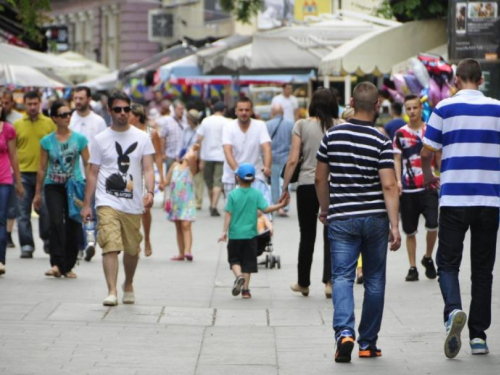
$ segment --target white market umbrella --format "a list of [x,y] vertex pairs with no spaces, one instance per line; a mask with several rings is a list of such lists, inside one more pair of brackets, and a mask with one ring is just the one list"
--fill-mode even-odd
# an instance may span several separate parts
[[118,87],[119,83],[118,76],[119,71],[117,70],[112,72],[95,79],[83,82],[79,85],[90,87],[89,88],[97,90],[109,90]]
[[24,87],[32,87],[55,88],[67,87],[72,85],[64,81],[63,79],[59,80],[54,77],[51,77],[34,68],[26,66],[0,65],[0,85],[4,86],[8,85],[12,85]]
[[4,43],[0,43],[0,64],[4,64],[18,66],[24,66],[40,68],[69,68],[80,67],[84,64],[67,60],[66,60],[57,56],[34,51],[26,48],[18,47]]
[[83,64],[79,67],[59,69],[54,69],[58,76],[62,77],[72,82],[80,82],[95,79],[105,75],[112,71],[106,66],[88,58],[78,53],[72,51],[68,51],[57,56],[68,61]]

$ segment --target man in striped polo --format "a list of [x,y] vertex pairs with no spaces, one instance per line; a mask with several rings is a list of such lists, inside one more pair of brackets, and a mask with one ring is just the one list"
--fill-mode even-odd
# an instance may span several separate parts
[[[492,274],[495,260],[497,233],[499,225],[500,155],[500,102],[484,96],[478,89],[483,82],[481,67],[479,63],[472,59],[465,59],[458,64],[455,81],[459,91],[454,97],[441,101],[434,110],[428,123],[427,131],[423,140],[424,146],[421,152],[422,167],[426,184],[433,186],[440,183],[440,205],[438,245],[436,260],[440,286],[445,305],[444,310],[444,319],[446,331],[445,354],[448,358],[453,358],[458,354],[461,347],[460,334],[467,320],[466,314],[462,309],[459,281],[458,277],[462,255],[464,238],[470,227],[471,235],[471,301],[468,324],[471,350],[472,354],[488,354],[485,331],[489,328],[491,322]],[[431,160],[437,150],[442,150],[442,157],[440,181],[431,173]]]
[[388,239],[390,239],[390,250],[397,250],[401,244],[401,238],[398,227],[399,192],[394,169],[394,160],[392,142],[373,127],[373,123],[379,106],[377,87],[368,82],[362,82],[355,87],[350,105],[356,110],[354,116],[348,123],[332,127],[324,137],[317,155],[316,189],[321,208],[320,219],[323,223],[329,222],[329,236],[331,249],[332,271],[332,290],[334,310],[333,324],[337,347],[335,355],[335,362],[350,362],[355,336],[355,325],[353,287],[358,257],[362,253],[365,294],[358,338],[360,358],[381,356],[381,351],[376,345],[383,315],[385,287]]

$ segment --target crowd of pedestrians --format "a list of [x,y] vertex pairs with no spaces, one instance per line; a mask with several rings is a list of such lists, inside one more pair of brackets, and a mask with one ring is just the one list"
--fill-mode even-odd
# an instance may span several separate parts
[[[122,251],[125,279],[121,285],[123,304],[135,304],[134,277],[141,250],[141,221],[144,228],[144,255],[152,256],[150,209],[154,203],[156,163],[159,190],[163,192],[167,219],[175,224],[178,252],[171,261],[193,261],[193,223],[202,204],[203,186],[207,184],[210,216],[219,217],[219,200],[224,196],[224,226],[219,241],[227,241],[228,263],[235,279],[231,295],[251,299],[250,274],[257,272],[257,234],[273,228],[267,215],[275,211],[287,218],[292,184],[297,183],[296,200],[300,234],[296,280],[290,290],[308,297],[318,221],[323,224],[323,276],[326,297],[334,301],[333,326],[336,341],[335,362],[350,362],[356,339],[360,358],[379,358],[383,352],[377,344],[384,310],[387,250],[396,251],[401,246],[400,217],[410,265],[406,281],[418,281],[416,234],[420,215],[425,216],[426,250],[420,262],[428,279],[438,278],[444,301],[445,355],[453,359],[461,349],[461,332],[467,323],[472,354],[488,354],[486,331],[491,323],[492,285],[500,207],[500,102],[486,97],[478,90],[483,81],[480,63],[469,58],[458,63],[455,81],[459,93],[438,103],[427,123],[423,122],[420,98],[407,95],[402,106],[394,102],[391,107],[393,119],[383,130],[373,126],[381,107],[378,90],[371,82],[358,83],[347,106],[341,108],[336,91],[319,87],[312,96],[307,119],[298,119],[298,104],[289,83],[283,85],[283,92],[272,100],[271,119],[266,123],[254,117],[252,100],[241,96],[235,104],[235,119],[227,119],[225,103],[214,98],[208,110],[201,112],[176,99],[173,103],[157,94],[148,111],[159,115],[149,118],[146,107],[132,102],[123,91],[111,91],[106,105],[111,124],[92,111],[90,89],[78,86],[73,93],[74,112],[63,100],[52,103],[49,118],[40,113],[41,98],[33,90],[24,94],[25,115],[14,111],[12,92],[2,91],[0,110],[0,274],[6,273],[6,247],[12,244],[12,221],[17,218],[21,258],[32,258],[35,250],[31,224],[32,205],[39,216],[40,236],[51,261],[46,276],[77,278],[74,268],[79,254],[90,262],[99,244],[108,291],[103,305],[117,306],[119,255]],[[468,318],[462,307],[459,278],[465,233],[471,229],[472,299]],[[355,325],[353,286],[356,280],[364,283],[363,307],[357,333]],[[69,181],[85,185],[85,193],[76,200]],[[75,204],[81,209],[79,218],[71,215]],[[435,268],[433,254],[436,240],[438,244]],[[401,117],[403,107],[409,119],[407,124]]]

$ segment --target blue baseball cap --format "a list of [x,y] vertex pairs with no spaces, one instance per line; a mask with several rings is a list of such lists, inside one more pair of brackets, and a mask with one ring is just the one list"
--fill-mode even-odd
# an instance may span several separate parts
[[253,181],[255,177],[256,172],[255,168],[252,164],[248,163],[242,163],[238,168],[236,172],[236,173],[240,179],[247,181]]

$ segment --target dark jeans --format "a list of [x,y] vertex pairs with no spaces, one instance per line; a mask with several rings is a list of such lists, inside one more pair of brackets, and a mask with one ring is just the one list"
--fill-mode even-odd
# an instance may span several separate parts
[[466,232],[470,229],[471,233],[471,244],[470,248],[471,264],[471,302],[468,323],[470,339],[477,338],[486,339],[485,331],[490,327],[491,320],[492,285],[493,277],[492,273],[495,261],[497,233],[499,226],[499,209],[492,207],[441,207],[439,221],[439,241],[436,258],[438,269],[439,283],[445,304],[444,313],[444,321],[446,322],[450,313],[455,309],[462,309],[459,281],[459,273],[463,250],[463,244]]
[[[34,198],[36,185],[36,172],[21,172],[21,180],[24,190],[24,194],[23,198],[18,198],[17,202],[18,204],[18,228],[21,251],[33,252],[35,248],[33,237],[31,221],[32,206]],[[41,208],[38,212],[39,216],[39,230],[40,238],[46,243],[49,239],[49,220],[47,211],[44,202]]]
[[5,266],[6,260],[7,232],[7,216],[9,205],[9,199],[11,192],[13,189],[13,185],[6,185],[2,184],[0,187],[0,263],[3,263]]
[[45,186],[44,190],[50,221],[50,261],[52,266],[57,265],[60,271],[64,274],[72,270],[77,260],[78,248],[78,233],[81,229],[80,223],[69,218],[67,191],[64,185],[49,184]]
[[[297,206],[300,234],[300,238],[298,260],[298,284],[303,287],[307,287],[311,284],[310,279],[311,269],[315,244],[319,209],[319,203],[314,185],[300,185],[297,189]],[[323,234],[324,243],[323,252],[324,252],[323,275],[322,280],[325,284],[331,281],[331,267],[330,248],[328,238],[328,228],[324,225]]]

